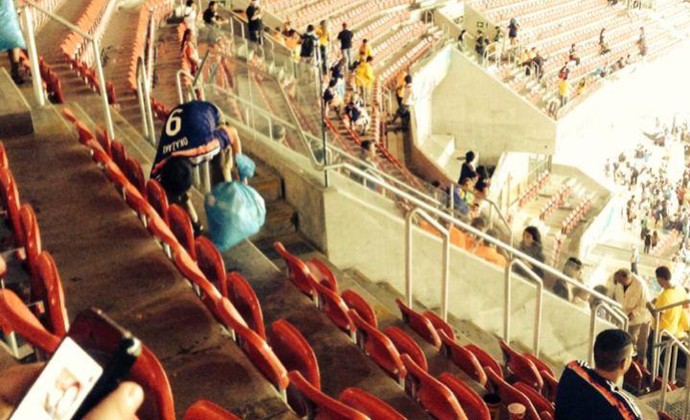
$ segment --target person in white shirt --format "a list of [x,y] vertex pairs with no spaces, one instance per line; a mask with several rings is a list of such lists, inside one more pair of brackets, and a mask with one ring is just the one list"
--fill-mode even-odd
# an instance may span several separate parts
[[198,13],[198,9],[196,3],[192,0],[187,0],[186,5],[183,11],[183,21],[187,28],[191,30],[196,37],[197,34],[196,20]]
[[612,290],[612,298],[623,306],[623,310],[629,319],[629,327],[628,331],[633,339],[637,352],[639,361],[643,363],[645,358],[651,318],[651,314],[647,308],[647,304],[649,300],[649,293],[647,285],[627,269],[620,269],[613,274],[613,284],[607,289]]

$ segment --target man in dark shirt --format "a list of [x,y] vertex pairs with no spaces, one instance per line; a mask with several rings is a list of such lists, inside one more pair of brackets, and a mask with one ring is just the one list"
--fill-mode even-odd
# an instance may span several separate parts
[[632,399],[620,389],[624,375],[632,363],[633,351],[633,344],[630,335],[622,330],[611,329],[603,331],[597,336],[594,346],[595,369],[590,368],[587,364],[581,361],[573,361],[567,365],[560,379],[555,404],[556,408],[555,420],[563,420],[603,419],[610,420],[642,420],[642,414]]
[[352,67],[352,61],[351,50],[352,46],[353,32],[347,28],[347,23],[342,23],[342,30],[338,33],[337,38],[340,42],[340,46],[343,56],[347,61],[347,66],[348,72]]
[[259,0],[251,0],[250,4],[246,10],[246,14],[248,22],[249,40],[256,43],[261,44],[262,42],[261,32],[262,28],[262,15],[259,6]]
[[210,1],[208,7],[203,14],[203,18],[204,22],[208,25],[212,25],[217,26],[228,22],[227,20],[218,15],[217,11],[218,7],[217,3],[214,1]]

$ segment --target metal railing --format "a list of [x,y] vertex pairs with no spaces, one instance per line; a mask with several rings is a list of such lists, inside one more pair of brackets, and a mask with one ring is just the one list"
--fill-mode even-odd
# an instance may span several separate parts
[[[678,358],[678,353],[681,352],[690,360],[690,349],[677,338],[671,334],[666,329],[659,333],[660,338],[664,338],[665,340],[655,345],[653,350],[660,351],[663,346],[666,355],[664,361],[661,385],[661,395],[659,411],[665,412],[667,403],[668,389],[669,382],[675,382]],[[690,363],[686,362],[685,369],[685,376],[686,380],[685,387],[685,391],[684,412],[683,419],[690,420]]]
[[660,330],[660,322],[661,314],[665,311],[679,307],[682,307],[686,305],[690,305],[690,300],[685,300],[674,303],[657,308],[649,308],[654,318],[654,329],[652,360],[652,366],[651,370],[653,378],[657,378],[659,367],[661,354],[659,344],[661,343],[662,333]]
[[505,269],[504,306],[504,341],[510,345],[510,328],[512,313],[512,283],[513,267],[518,266],[526,275],[526,279],[536,285],[535,308],[535,313],[533,331],[533,338],[532,351],[535,356],[539,358],[541,335],[541,326],[543,307],[543,299],[544,287],[542,278],[537,275],[529,266],[519,259],[513,257]]
[[110,107],[108,101],[107,87],[102,64],[100,50],[100,43],[97,37],[90,35],[65,19],[47,10],[32,0],[24,0],[24,9],[23,13],[28,41],[28,49],[30,60],[34,92],[40,107],[45,105],[45,104],[38,60],[38,56],[33,28],[33,9],[40,11],[51,19],[68,28],[81,36],[85,39],[91,42],[100,92],[104,110],[105,125],[108,134],[111,138],[115,137],[113,122]]
[[155,131],[151,101],[151,85],[147,70],[142,57],[137,58],[136,79],[137,97],[140,107],[144,136],[154,147],[157,143],[157,139]]
[[629,321],[626,314],[621,309],[610,306],[604,302],[600,301],[591,307],[590,329],[589,336],[590,345],[588,348],[588,361],[593,367],[594,363],[593,346],[595,340],[596,330],[596,325],[598,318],[598,313],[600,309],[603,309],[607,314],[609,316],[619,323],[621,329],[627,331]]

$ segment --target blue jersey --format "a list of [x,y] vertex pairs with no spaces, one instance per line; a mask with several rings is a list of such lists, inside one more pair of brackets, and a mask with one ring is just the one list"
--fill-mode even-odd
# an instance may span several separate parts
[[219,130],[220,113],[217,107],[210,102],[198,101],[192,101],[175,107],[170,113],[165,122],[158,146],[156,155],[151,173],[151,178],[157,178],[160,171],[170,157],[188,157],[194,165],[210,159],[222,149],[231,144],[224,130]]

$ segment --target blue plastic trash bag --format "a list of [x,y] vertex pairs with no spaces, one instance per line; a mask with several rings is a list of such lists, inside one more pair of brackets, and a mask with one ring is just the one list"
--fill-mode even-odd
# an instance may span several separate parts
[[10,50],[16,48],[26,49],[25,43],[23,37],[20,27],[17,13],[15,9],[13,0],[0,0],[0,22],[3,22],[0,26],[0,51]]
[[254,177],[256,165],[254,161],[246,155],[242,154],[238,154],[235,158],[236,164],[239,174],[241,180],[242,180]]
[[243,240],[259,232],[265,221],[266,212],[264,199],[251,187],[240,182],[234,180],[233,182],[216,184],[205,198],[205,206],[211,239],[218,249],[223,252],[236,245]]

